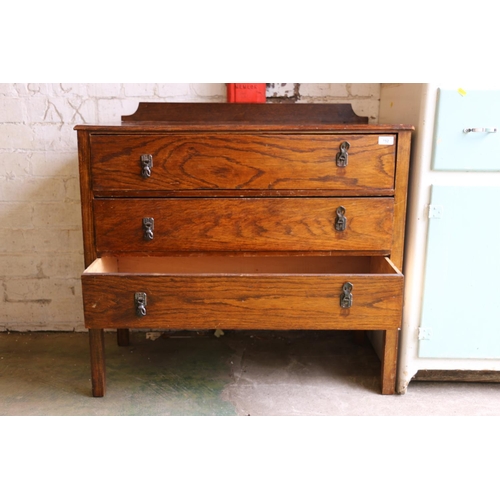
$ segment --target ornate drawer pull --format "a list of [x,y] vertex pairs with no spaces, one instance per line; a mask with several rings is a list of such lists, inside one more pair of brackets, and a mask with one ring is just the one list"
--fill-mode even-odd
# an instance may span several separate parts
[[337,216],[335,222],[335,230],[338,231],[343,231],[346,229],[347,219],[345,216],[346,209],[342,206],[339,206],[336,211]]
[[154,218],[143,218],[142,222],[144,234],[144,239],[148,241],[153,240],[154,236],[153,232],[154,230]]
[[351,292],[352,292],[353,287],[352,283],[348,282],[344,283],[344,284],[342,288],[343,292],[340,297],[340,304],[341,308],[347,309],[351,307],[353,302],[353,297]]
[[134,298],[134,302],[135,306],[136,314],[138,317],[142,317],[146,316],[147,312],[146,310],[147,302],[147,294],[144,292],[136,292]]
[[150,177],[152,172],[153,164],[153,156],[150,154],[144,154],[142,155],[141,156],[141,176],[146,179]]
[[345,141],[343,142],[342,142],[339,148],[341,150],[337,153],[336,158],[336,163],[337,167],[346,167],[348,164],[348,152],[347,152],[350,147],[350,143],[346,141]]

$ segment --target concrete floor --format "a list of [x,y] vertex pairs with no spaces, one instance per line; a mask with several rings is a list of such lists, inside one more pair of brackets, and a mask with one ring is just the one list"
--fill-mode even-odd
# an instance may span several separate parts
[[369,343],[357,345],[349,332],[229,332],[218,338],[211,332],[168,332],[153,340],[158,334],[132,332],[130,347],[117,347],[115,334],[111,332],[106,336],[107,395],[103,398],[91,398],[88,341],[86,333],[0,333],[0,416],[45,415],[226,415],[279,416],[448,415],[500,415],[500,389],[499,384],[412,382],[406,395],[382,396],[378,393],[380,363]]

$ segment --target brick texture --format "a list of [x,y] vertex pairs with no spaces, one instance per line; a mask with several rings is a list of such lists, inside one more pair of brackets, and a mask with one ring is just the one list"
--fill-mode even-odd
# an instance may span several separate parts
[[[77,142],[73,126],[83,123],[119,123],[121,115],[132,114],[140,101],[199,101],[226,102],[226,86],[222,83],[87,84],[83,83],[1,83],[0,88],[0,331],[84,331],[81,295],[80,276],[83,269],[83,260],[78,175]],[[369,117],[371,122],[377,122],[380,84],[300,84],[298,102],[351,102],[356,112]]]

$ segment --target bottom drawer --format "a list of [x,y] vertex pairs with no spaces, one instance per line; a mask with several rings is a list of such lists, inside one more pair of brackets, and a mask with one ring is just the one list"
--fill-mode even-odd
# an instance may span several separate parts
[[333,329],[370,330],[399,328],[401,323],[403,276],[388,258],[380,257],[242,257],[199,256],[194,257],[105,257],[95,260],[82,275],[85,323],[87,328],[221,329]]

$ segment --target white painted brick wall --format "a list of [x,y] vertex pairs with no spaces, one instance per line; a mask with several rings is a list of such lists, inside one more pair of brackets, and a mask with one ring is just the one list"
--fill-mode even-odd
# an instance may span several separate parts
[[[133,84],[37,83],[2,83],[0,87],[0,330],[37,331],[51,330],[62,331],[84,331],[80,279],[83,263],[76,133],[72,128],[79,123],[119,123],[121,115],[132,114],[140,101],[203,101],[226,102],[226,87],[220,83]],[[370,122],[377,122],[380,84],[300,84],[300,102],[351,102],[356,113],[370,117]]]

